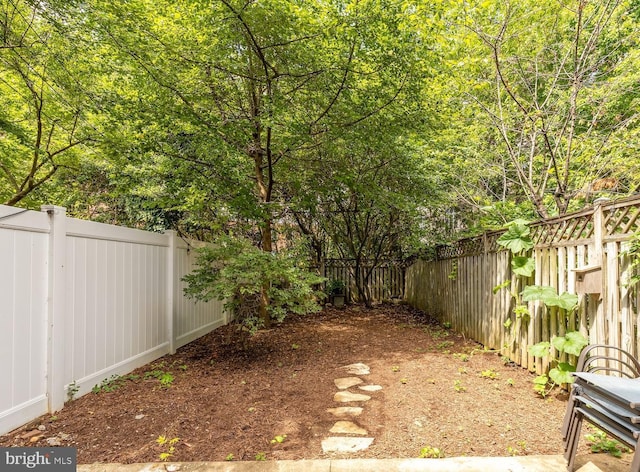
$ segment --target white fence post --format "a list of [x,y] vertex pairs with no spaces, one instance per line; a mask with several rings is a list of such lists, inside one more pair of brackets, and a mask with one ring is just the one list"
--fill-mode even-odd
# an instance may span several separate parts
[[66,306],[66,208],[50,205],[44,205],[40,209],[48,214],[50,223],[48,258],[48,293],[46,322],[47,326],[47,387],[48,409],[50,413],[60,410],[64,405],[65,398],[64,383],[65,361],[65,328]]
[[174,354],[176,351],[176,332],[175,291],[176,283],[175,279],[176,275],[176,243],[177,233],[171,229],[165,232],[168,238],[167,267],[167,331],[169,343],[169,350],[170,354]]

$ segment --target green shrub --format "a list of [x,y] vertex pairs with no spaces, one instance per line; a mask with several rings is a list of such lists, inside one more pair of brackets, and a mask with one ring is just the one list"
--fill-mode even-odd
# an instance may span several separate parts
[[273,254],[260,250],[243,238],[224,236],[218,239],[213,247],[199,249],[197,268],[182,279],[188,284],[184,291],[186,295],[198,300],[207,301],[214,299],[225,301],[225,308],[234,314],[236,322],[245,330],[254,333],[264,325],[264,320],[259,317],[259,306],[262,293],[264,288],[269,301],[266,307],[269,319],[281,322],[288,313],[304,314],[319,311],[318,298],[325,296],[313,287],[326,280],[306,270],[300,262],[303,258],[297,255],[295,250]]

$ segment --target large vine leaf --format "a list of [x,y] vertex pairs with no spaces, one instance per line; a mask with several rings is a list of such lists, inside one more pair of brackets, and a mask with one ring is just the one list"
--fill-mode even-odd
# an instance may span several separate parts
[[539,357],[544,357],[548,355],[550,347],[550,343],[546,341],[543,341],[528,347],[528,351],[532,356]]
[[533,258],[521,256],[513,256],[511,263],[512,269],[515,274],[527,277],[530,277],[533,273],[535,269],[535,262]]
[[565,292],[559,296],[555,288],[548,286],[540,286],[534,285],[525,287],[522,293],[522,299],[525,301],[541,300],[547,307],[556,306],[565,310],[570,311],[577,307],[578,301],[578,296],[574,294],[570,294]]
[[577,331],[567,333],[564,337],[557,336],[552,339],[552,344],[558,351],[577,356],[581,353],[582,349],[588,344],[588,339],[584,335]]
[[526,221],[520,219],[512,222],[505,233],[503,233],[497,241],[498,244],[509,249],[512,253],[516,254],[521,252],[533,248],[534,244],[530,236],[530,231]]
[[552,287],[548,286],[543,286],[533,285],[525,287],[522,293],[522,299],[525,301],[531,301],[540,300],[546,303],[545,300],[551,299],[557,297],[558,297],[557,291]]
[[574,376],[570,374],[576,371],[576,367],[571,364],[567,363],[559,363],[556,368],[551,369],[549,372],[549,377],[557,384],[568,384],[574,382]]
[[556,306],[568,311],[570,311],[577,307],[578,301],[578,296],[574,294],[570,294],[565,292],[561,295],[542,300],[548,306]]

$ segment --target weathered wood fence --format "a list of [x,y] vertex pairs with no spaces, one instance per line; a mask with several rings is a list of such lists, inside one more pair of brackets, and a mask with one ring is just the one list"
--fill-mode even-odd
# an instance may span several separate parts
[[[523,290],[511,271],[509,251],[504,250],[496,243],[502,232],[487,233],[479,237],[462,240],[452,245],[437,248],[435,260],[418,260],[407,268],[405,298],[409,303],[449,323],[458,331],[492,349],[496,349],[515,362],[533,371],[545,372],[549,364],[549,358],[533,358],[526,348],[540,341],[548,341],[569,331],[579,331],[588,336],[590,343],[610,344],[624,348],[636,356],[640,355],[640,336],[638,329],[640,299],[638,288],[631,283],[630,256],[625,253],[635,233],[640,230],[640,196],[614,202],[600,201],[591,208],[561,217],[537,222],[531,225],[536,266],[535,275],[527,284],[554,286],[559,292],[576,293],[576,281],[581,268],[592,268],[589,277],[595,277],[597,288],[590,293],[579,293],[579,305],[576,312],[566,317],[555,309],[547,309],[539,302],[528,302],[530,320],[514,315],[514,300],[511,294]],[[494,292],[494,288],[510,279],[512,286]]]
[[357,271],[354,260],[331,259],[326,261],[322,271],[323,276],[330,280],[335,279],[343,281],[346,287],[346,300],[350,302],[361,302],[356,285],[356,272],[361,281],[368,277],[365,287],[369,292],[371,301],[377,303],[404,298],[404,290],[405,264],[400,262],[392,262],[388,261],[374,267],[370,262],[363,263]]

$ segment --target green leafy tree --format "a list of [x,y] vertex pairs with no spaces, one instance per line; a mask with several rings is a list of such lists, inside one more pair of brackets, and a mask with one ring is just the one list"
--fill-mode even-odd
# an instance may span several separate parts
[[637,191],[636,159],[631,157],[638,148],[638,118],[635,105],[638,89],[637,49],[638,15],[633,1],[589,2],[577,0],[568,3],[504,2],[469,2],[448,7],[446,17],[455,32],[446,55],[447,81],[443,85],[447,125],[445,132],[438,139],[446,148],[437,147],[430,151],[448,167],[446,175],[463,220],[472,228],[477,221],[497,228],[516,218],[535,219],[581,208],[599,196],[624,195]]
[[[400,261],[417,247],[423,233],[421,226],[424,216],[422,211],[436,192],[433,183],[426,177],[421,160],[415,149],[405,143],[387,143],[377,146],[372,133],[370,140],[335,141],[331,154],[333,163],[329,167],[324,159],[315,169],[313,164],[308,168],[305,177],[310,180],[298,184],[304,188],[315,185],[315,192],[292,199],[293,212],[304,233],[313,235],[316,241],[322,241],[320,262],[324,257],[349,260],[359,300],[367,304],[371,304],[370,279],[372,272],[383,263],[391,260]],[[360,150],[358,142],[366,142]]]
[[[190,173],[200,173],[210,180],[204,189],[193,188],[187,195],[199,199],[197,211],[212,203],[218,216],[228,215],[229,225],[246,222],[247,234],[258,229],[257,244],[267,254],[277,250],[275,231],[294,223],[287,219],[287,204],[298,173],[308,159],[318,159],[314,151],[341,137],[344,130],[355,129],[384,112],[388,116],[405,112],[393,104],[406,101],[416,91],[413,85],[420,74],[414,33],[401,22],[404,6],[393,2],[309,2],[283,1],[247,2],[224,0],[203,5],[199,2],[149,2],[134,1],[123,4],[95,0],[75,9],[80,25],[90,31],[88,43],[114,70],[113,75],[133,84],[114,105],[137,115],[122,121],[131,127],[131,135],[146,145],[145,160],[132,163],[139,168],[148,167],[153,182],[153,173],[162,170],[161,176],[174,178],[187,187]],[[153,194],[166,197],[165,204],[175,204],[185,192],[168,192],[165,184],[149,194],[144,201],[153,201]],[[268,319],[269,306],[268,287],[264,285],[260,307],[261,319]],[[313,186],[304,186],[297,191],[311,193]],[[366,153],[353,157],[368,160]]]
[[[599,178],[608,177],[605,164],[609,157],[609,139],[619,133],[624,133],[636,120],[633,108],[620,107],[620,99],[628,94],[627,90],[619,89],[617,84],[625,83],[629,73],[628,62],[634,55],[629,53],[637,42],[638,23],[627,16],[632,6],[624,1],[596,3],[577,0],[567,4],[492,4],[483,12],[480,6],[468,12],[466,26],[475,33],[485,46],[493,68],[491,76],[487,73],[484,91],[470,94],[492,123],[501,142],[500,148],[506,153],[507,178],[514,180],[524,192],[540,217],[567,212],[582,189]],[[611,120],[612,109],[616,109],[617,119]]]
[[60,33],[44,14],[43,6],[20,0],[2,2],[0,9],[0,107],[3,111],[0,121],[0,201],[8,205],[15,205],[21,202],[29,204],[29,198],[51,180],[60,169],[72,167],[78,162],[83,144],[88,143],[96,133],[88,123],[84,103],[76,99],[76,78],[73,71],[76,58],[68,37]]

